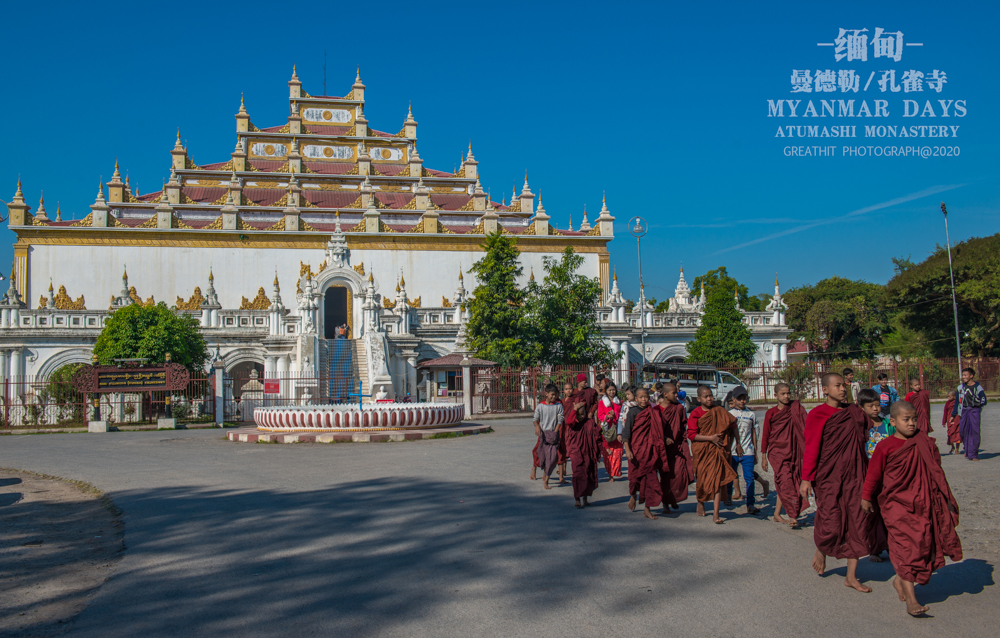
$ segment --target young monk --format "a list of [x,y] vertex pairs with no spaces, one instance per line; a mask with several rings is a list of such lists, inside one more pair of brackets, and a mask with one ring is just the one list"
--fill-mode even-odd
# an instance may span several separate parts
[[949,454],[953,455],[960,452],[961,444],[961,438],[959,430],[960,417],[952,414],[954,410],[956,398],[956,390],[950,390],[947,396],[947,399],[942,416],[942,427],[946,428],[947,436],[947,441],[950,447]]
[[957,390],[957,403],[952,411],[960,416],[959,429],[966,458],[975,461],[979,460],[978,452],[981,442],[981,410],[987,403],[987,398],[985,392],[979,383],[975,381],[975,371],[972,367],[963,369],[961,376],[963,383]]
[[562,403],[558,400],[558,387],[550,383],[546,388],[546,399],[537,405],[534,415],[534,427],[540,442],[539,455],[543,472],[543,481],[544,489],[549,489],[549,479],[553,471],[558,464],[559,448],[559,442],[562,428],[565,422]]
[[[714,399],[711,389],[706,386],[698,386],[697,399],[700,405],[692,411],[688,421],[688,437],[692,442],[692,454],[696,479],[697,515],[705,516],[704,502],[712,500],[714,505],[713,522],[717,524],[724,523],[720,515],[722,496],[727,486],[738,478],[731,464],[730,444],[734,440],[736,420],[723,406],[713,407]],[[737,436],[736,448],[739,455],[743,456],[743,450]]]
[[628,504],[629,510],[634,511],[638,495],[642,494],[644,506],[643,516],[650,519],[656,519],[650,508],[661,504],[663,495],[659,474],[663,469],[667,457],[663,437],[663,426],[659,409],[650,403],[649,391],[645,388],[639,388],[636,392],[636,406],[630,409],[622,431],[623,447],[629,463],[628,477],[630,497]]
[[572,466],[572,481],[576,508],[581,508],[589,505],[588,499],[598,487],[597,468],[597,461],[600,456],[600,432],[592,417],[597,405],[597,394],[594,389],[587,387],[587,376],[581,373],[577,377],[577,385],[576,392],[564,401],[564,406],[568,403],[569,410],[565,414],[565,429],[566,447]]
[[865,446],[868,418],[856,403],[842,408],[846,395],[846,386],[843,376],[837,373],[828,373],[822,377],[822,388],[827,401],[808,412],[804,433],[805,445],[802,482],[799,489],[803,502],[807,502],[810,489],[815,491],[817,507],[814,525],[814,540],[817,547],[812,566],[821,577],[825,573],[827,556],[848,560],[845,585],[864,593],[871,593],[871,588],[861,583],[856,576],[859,557],[869,555],[870,519],[876,516],[861,510],[860,497],[868,462]]
[[[765,414],[761,445],[763,470],[767,472],[769,462],[773,468],[777,500],[773,518],[774,522],[784,523],[793,528],[799,528],[798,517],[809,505],[808,499],[804,500],[799,492],[802,475],[802,463],[805,443],[804,432],[807,414],[799,401],[793,399],[790,386],[785,383],[779,383],[773,388],[779,405],[769,409]],[[789,518],[785,519],[780,515],[783,508]]]
[[920,616],[930,609],[916,601],[915,583],[928,584],[932,572],[945,565],[945,555],[958,562],[963,558],[961,543],[955,531],[959,518],[959,509],[940,464],[940,455],[936,443],[921,430],[915,407],[904,400],[891,405],[890,417],[896,433],[879,443],[872,458],[862,494],[861,506],[867,512],[875,512],[873,502],[876,497],[889,534],[890,559],[896,572],[893,584],[901,601],[905,602],[907,611],[911,616]]
[[685,408],[678,398],[677,387],[673,382],[663,383],[662,394],[658,402],[664,429],[664,439],[666,454],[666,462],[661,476],[664,480],[664,502],[674,509],[679,509],[679,503],[687,499],[690,484],[694,482],[691,453],[686,437]]
[[916,410],[918,426],[923,433],[930,434],[933,432],[930,419],[930,400],[929,393],[923,388],[919,379],[914,378],[910,380],[910,391],[906,396],[905,400],[911,404]]

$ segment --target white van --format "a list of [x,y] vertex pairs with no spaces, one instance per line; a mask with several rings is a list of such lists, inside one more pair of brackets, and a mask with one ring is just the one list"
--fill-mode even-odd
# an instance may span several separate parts
[[686,405],[688,412],[698,405],[696,399],[696,390],[699,385],[704,385],[711,388],[717,403],[721,403],[728,393],[738,387],[745,387],[744,383],[734,375],[728,372],[719,371],[712,365],[705,364],[665,362],[667,363],[647,363],[644,367],[644,383],[664,382],[678,380],[680,389],[686,393]]

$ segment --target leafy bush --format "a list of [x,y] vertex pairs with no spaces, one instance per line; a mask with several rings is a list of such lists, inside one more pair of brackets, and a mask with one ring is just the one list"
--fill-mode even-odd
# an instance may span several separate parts
[[814,367],[809,364],[792,364],[778,370],[775,374],[771,375],[776,381],[785,383],[789,385],[793,398],[801,401],[811,396],[815,387],[816,375]]

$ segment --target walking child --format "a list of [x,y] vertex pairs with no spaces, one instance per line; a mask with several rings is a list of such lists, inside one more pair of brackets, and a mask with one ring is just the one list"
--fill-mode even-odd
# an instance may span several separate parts
[[918,426],[921,430],[927,434],[931,434],[933,430],[930,419],[930,399],[929,394],[923,387],[919,379],[914,378],[909,381],[910,391],[904,399],[911,404],[916,410]]
[[605,394],[601,399],[598,406],[597,416],[602,436],[602,452],[604,464],[609,477],[609,481],[612,482],[621,477],[623,445],[619,438],[618,422],[621,415],[622,405],[617,396],[617,388],[615,384],[609,382],[606,387]]
[[953,414],[956,401],[956,390],[949,390],[947,397],[947,401],[944,408],[942,416],[942,427],[946,428],[947,436],[947,441],[950,447],[949,454],[953,455],[961,451],[961,437],[959,431],[960,416]]
[[[807,414],[799,402],[793,399],[790,386],[785,383],[779,383],[773,388],[779,405],[769,409],[765,415],[761,442],[762,468],[767,472],[769,460],[774,473],[775,487],[777,498],[773,520],[795,528],[799,526],[797,518],[809,505],[808,499],[804,500],[798,491],[802,478],[802,464],[805,444],[804,431]],[[782,508],[789,519],[781,517]]]
[[805,447],[800,495],[805,503],[811,490],[815,491],[817,508],[814,525],[814,540],[816,548],[812,564],[815,571],[822,576],[826,570],[826,556],[847,560],[847,575],[844,585],[869,594],[872,589],[857,579],[858,558],[869,555],[870,522],[867,517],[875,517],[861,509],[861,494],[868,462],[865,447],[868,418],[858,405],[852,404],[842,408],[846,395],[846,383],[839,373],[828,373],[822,377],[822,388],[827,401],[808,412],[805,430]]
[[639,388],[636,392],[637,405],[629,410],[622,433],[624,450],[629,462],[629,509],[633,511],[640,495],[644,504],[644,517],[655,520],[650,508],[661,504],[663,495],[660,477],[666,458],[665,444],[663,438],[663,426],[659,409],[650,403],[649,391],[645,388]]
[[963,558],[961,543],[955,531],[959,518],[958,506],[940,464],[940,455],[936,443],[920,429],[915,407],[904,400],[891,406],[890,418],[895,431],[893,435],[879,443],[872,458],[864,485],[861,506],[866,512],[875,513],[873,501],[877,500],[880,512],[888,529],[889,555],[896,573],[893,585],[910,616],[920,616],[930,609],[916,600],[915,584],[927,585],[933,572],[945,565],[945,555],[957,562]]
[[588,499],[598,487],[597,462],[600,456],[600,432],[592,417],[597,408],[597,392],[588,386],[586,374],[581,373],[576,376],[577,384],[576,391],[568,399],[564,400],[566,449],[572,465],[572,481],[576,508],[581,508],[589,505]]
[[686,411],[684,405],[678,401],[676,383],[668,382],[663,384],[662,395],[658,403],[664,430],[664,440],[666,452],[666,461],[661,476],[663,486],[664,502],[674,509],[679,509],[679,503],[687,499],[689,487],[695,480],[692,468],[692,459],[688,441],[685,436],[686,432]]
[[956,404],[952,414],[960,416],[959,431],[966,458],[975,461],[979,460],[978,454],[981,441],[981,409],[988,403],[985,392],[979,383],[975,381],[975,371],[972,367],[962,370],[962,385],[958,387]]
[[[688,422],[688,438],[692,443],[692,454],[696,479],[697,515],[706,516],[704,503],[711,500],[714,505],[713,522],[717,524],[724,523],[720,515],[723,492],[726,486],[736,480],[736,474],[732,467],[729,449],[735,433],[736,419],[722,406],[713,407],[714,399],[711,389],[703,385],[698,387],[697,398],[700,405],[691,412]],[[738,455],[743,456],[742,446],[737,438],[736,444]]]
[[[760,482],[763,490],[763,498],[767,499],[770,489],[768,481],[760,476],[754,469],[759,460],[757,453],[757,447],[759,427],[756,413],[752,410],[746,409],[749,398],[746,388],[738,387],[732,391],[730,413],[736,420],[736,435],[731,445],[732,465],[738,475],[741,470],[746,487],[746,504],[747,514],[754,515],[760,512],[759,508],[755,507],[755,481]],[[726,490],[729,491],[739,486],[739,477]],[[737,454],[737,443],[738,443],[743,453]]]
[[561,431],[565,422],[563,407],[558,399],[559,389],[553,384],[548,384],[545,389],[546,393],[545,400],[537,405],[534,414],[534,427],[539,439],[538,455],[543,472],[543,485],[546,490],[550,489],[549,482],[552,471],[558,466]]

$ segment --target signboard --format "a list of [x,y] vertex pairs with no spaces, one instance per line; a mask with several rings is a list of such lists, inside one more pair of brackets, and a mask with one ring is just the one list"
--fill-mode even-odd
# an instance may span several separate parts
[[176,391],[186,389],[190,379],[189,371],[183,366],[175,363],[168,363],[151,367],[133,366],[84,366],[74,376],[73,383],[78,391],[86,393],[121,393],[155,391]]
[[264,379],[264,394],[280,394],[280,380],[274,379]]

